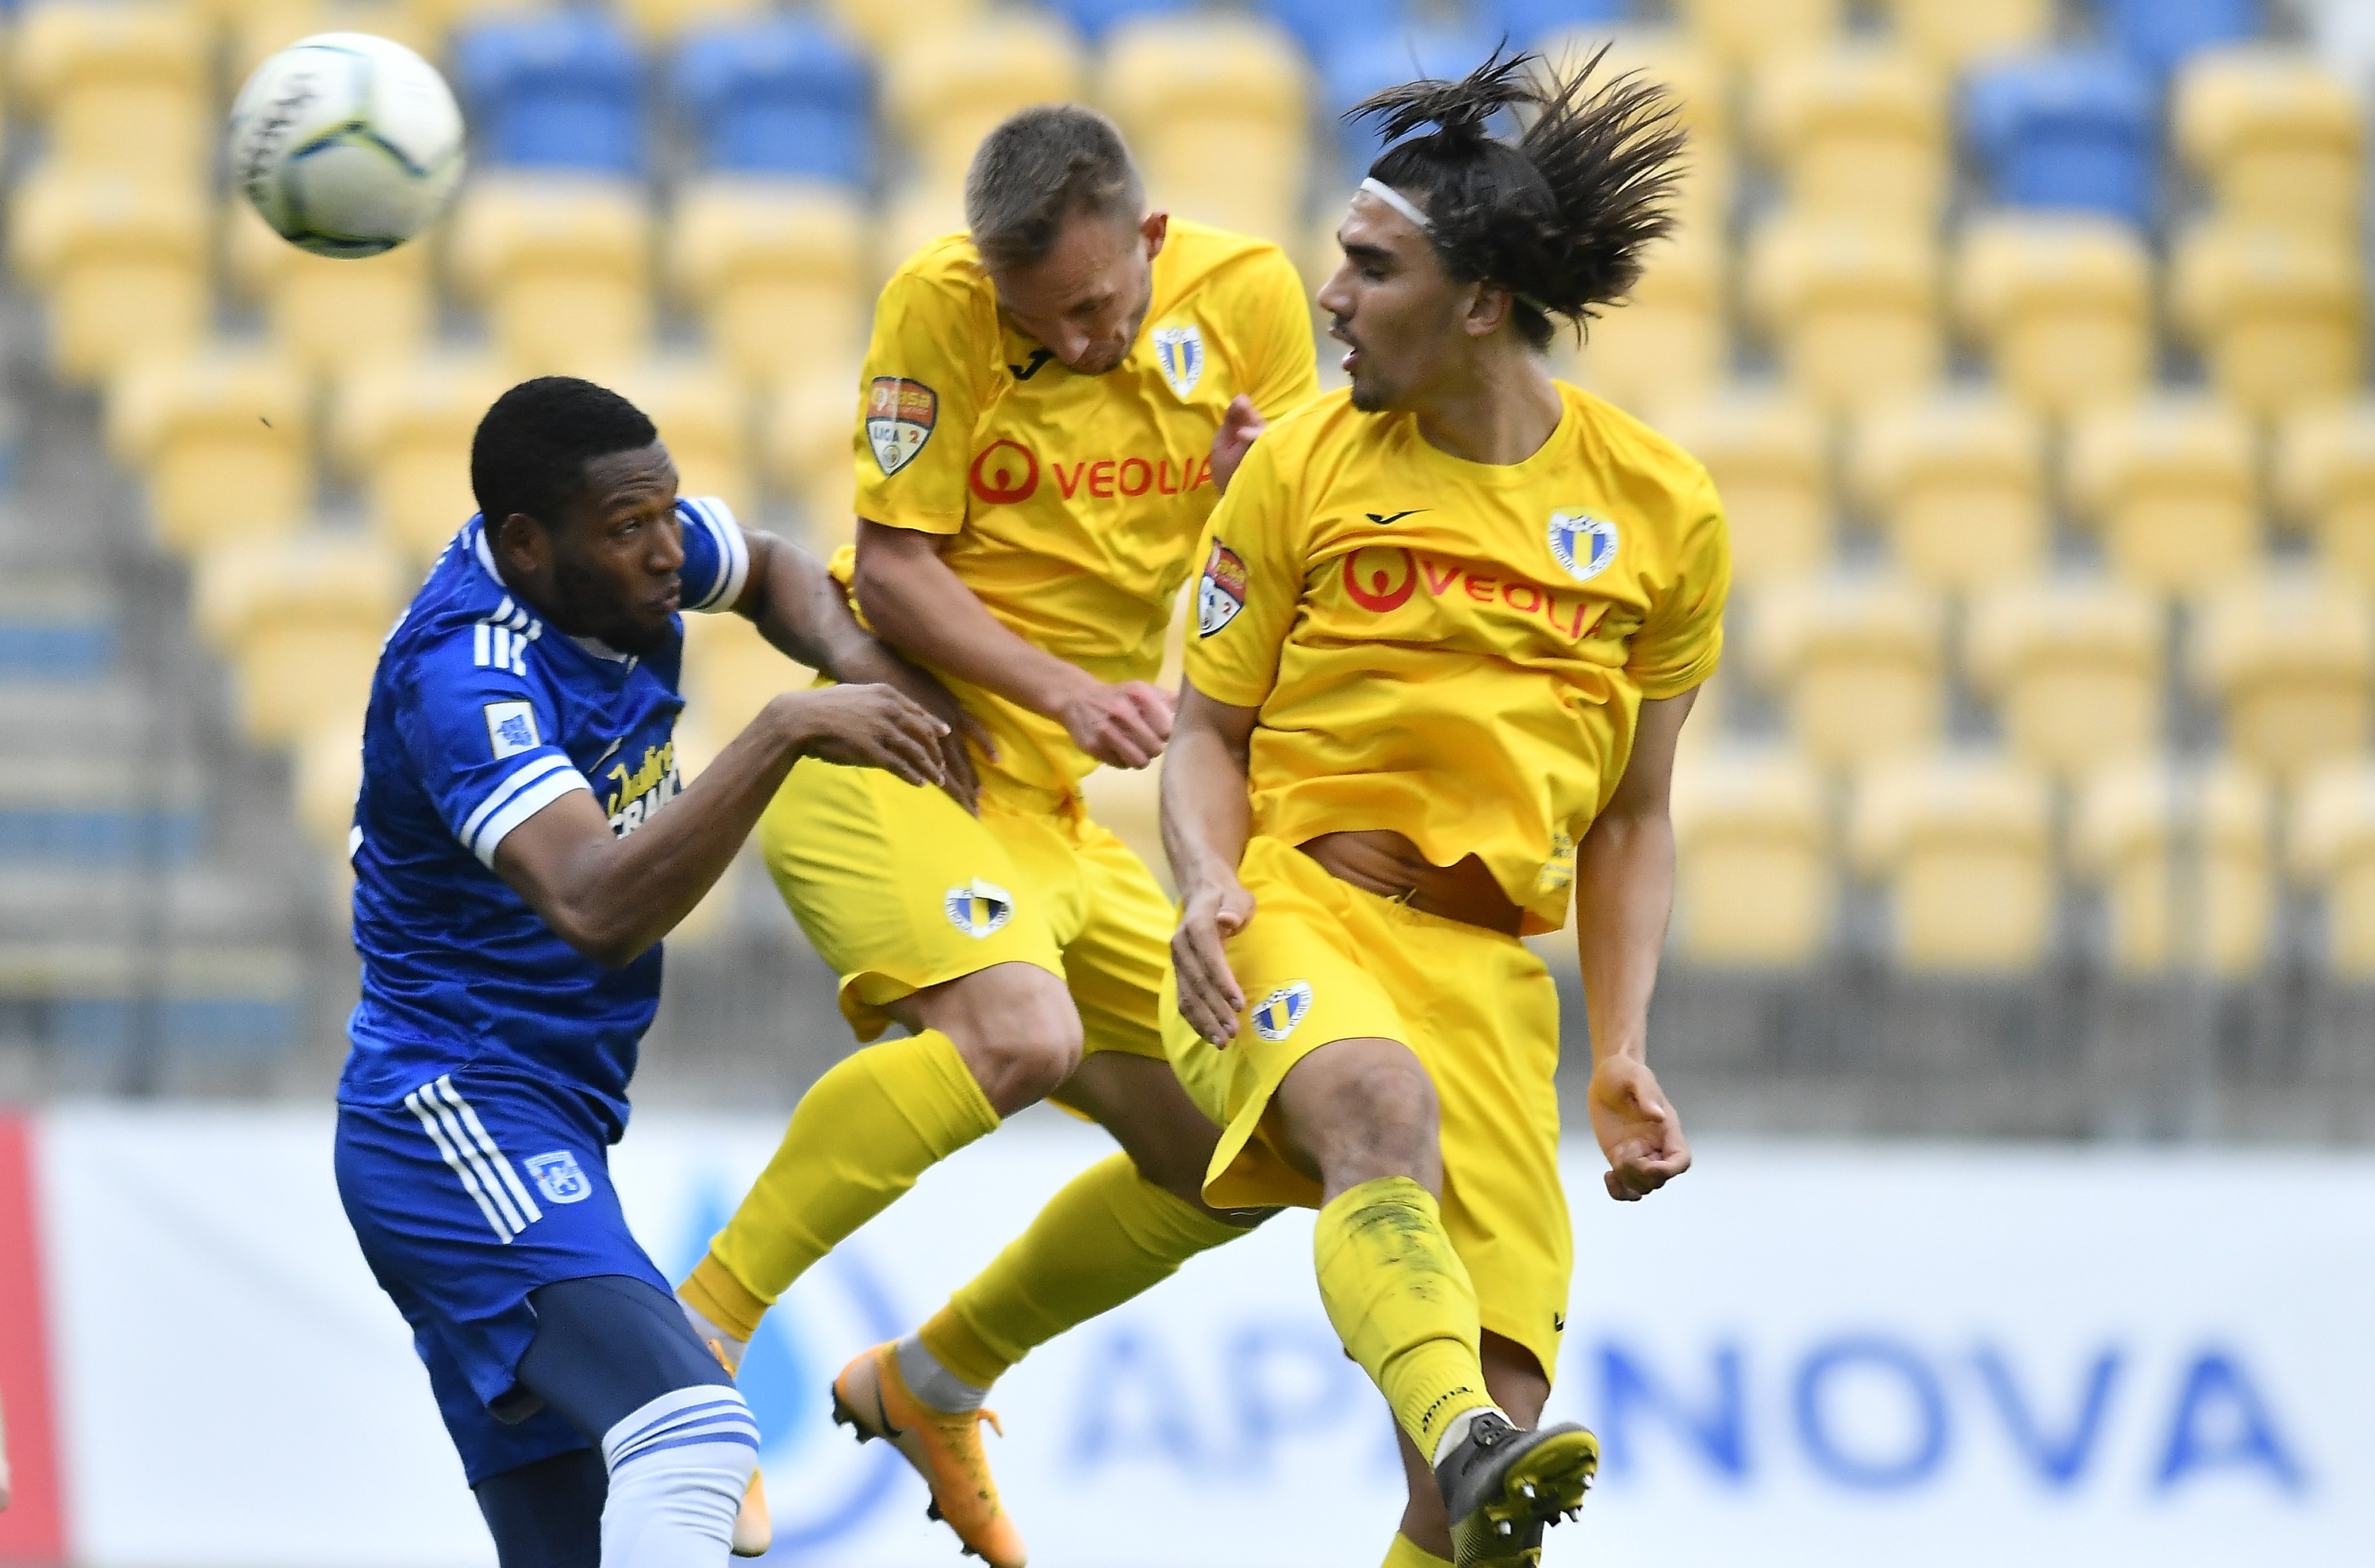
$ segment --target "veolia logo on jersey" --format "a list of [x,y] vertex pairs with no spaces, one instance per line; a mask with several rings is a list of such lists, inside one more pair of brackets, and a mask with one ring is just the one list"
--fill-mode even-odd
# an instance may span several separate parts
[[1615,523],[1587,513],[1560,511],[1552,513],[1546,535],[1552,553],[1565,570],[1578,582],[1589,582],[1613,563],[1618,545],[1618,534]]
[[1039,467],[1035,455],[1026,447],[1011,439],[1000,438],[993,442],[976,456],[969,471],[969,484],[975,497],[988,505],[1016,505],[1027,501],[1038,489]]

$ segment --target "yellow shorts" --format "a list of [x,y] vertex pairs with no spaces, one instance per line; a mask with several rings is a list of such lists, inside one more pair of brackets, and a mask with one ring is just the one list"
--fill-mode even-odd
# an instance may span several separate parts
[[1205,1043],[1178,1012],[1173,978],[1166,973],[1163,1016],[1165,1047],[1192,1098],[1223,1130],[1203,1192],[1215,1208],[1318,1203],[1319,1186],[1290,1166],[1274,1143],[1269,1102],[1289,1068],[1315,1048],[1343,1038],[1383,1037],[1408,1044],[1431,1076],[1440,1102],[1444,1225],[1477,1289],[1483,1327],[1532,1350],[1546,1374],[1554,1374],[1572,1267],[1572,1232],[1557,1165],[1559,1118],[1554,1079],[1559,1050],[1556,988],[1542,963],[1519,940],[1417,911],[1349,886],[1284,843],[1258,837],[1248,843],[1238,875],[1258,902],[1255,917],[1226,950],[1250,1006],[1246,1026],[1225,1049]]
[[892,1021],[886,1007],[915,992],[1008,961],[1034,963],[1065,980],[1084,1025],[1085,1048],[1163,1057],[1157,996],[1167,966],[1172,909],[1149,869],[1114,835],[1080,813],[1021,813],[985,798],[980,818],[967,814],[940,790],[907,784],[883,771],[805,760],[798,763],[759,821],[759,839],[768,870],[814,948],[841,976],[841,1008],[862,1042],[879,1037]]

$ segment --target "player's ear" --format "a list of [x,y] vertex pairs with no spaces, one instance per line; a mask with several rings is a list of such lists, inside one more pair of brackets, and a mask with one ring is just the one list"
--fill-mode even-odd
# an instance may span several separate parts
[[1145,247],[1147,259],[1151,261],[1161,253],[1167,240],[1169,215],[1167,211],[1157,209],[1147,214],[1139,227]]
[[550,566],[551,544],[543,524],[529,514],[516,512],[505,517],[495,536],[495,549],[499,560],[528,578],[540,578]]
[[1467,298],[1462,314],[1463,328],[1470,336],[1479,338],[1489,336],[1510,317],[1515,297],[1505,288],[1482,282],[1466,285]]

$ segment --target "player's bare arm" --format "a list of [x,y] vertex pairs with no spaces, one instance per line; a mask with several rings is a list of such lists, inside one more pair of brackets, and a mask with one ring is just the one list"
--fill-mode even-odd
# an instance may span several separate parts
[[1259,710],[1220,702],[1184,681],[1172,746],[1162,781],[1161,823],[1165,850],[1181,899],[1181,916],[1171,943],[1182,1014],[1205,1040],[1223,1045],[1235,1035],[1247,1001],[1226,958],[1225,943],[1251,921],[1256,902],[1238,879],[1237,868],[1251,830],[1247,778],[1249,745]]
[[1604,1178],[1611,1197],[1635,1201],[1688,1170],[1692,1158],[1678,1118],[1645,1057],[1648,1011],[1672,904],[1675,851],[1669,800],[1676,742],[1696,691],[1673,697],[1641,701],[1635,748],[1623,780],[1577,848],[1576,922],[1594,1061],[1588,1100],[1591,1126],[1612,1167]]

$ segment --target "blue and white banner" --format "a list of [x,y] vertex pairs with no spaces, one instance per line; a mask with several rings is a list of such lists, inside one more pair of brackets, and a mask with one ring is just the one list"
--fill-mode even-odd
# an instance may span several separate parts
[[[2375,1158],[1767,1144],[1709,1139],[1682,1183],[1639,1206],[1605,1201],[1589,1146],[1570,1149],[1578,1264],[1553,1414],[1584,1419],[1602,1435],[1607,1466],[1580,1523],[1553,1531],[1546,1563],[1650,1568],[2040,1568],[2375,1561]],[[361,1266],[330,1186],[327,1116],[284,1113],[52,1113],[34,1129],[69,1547],[89,1568],[482,1568],[492,1557],[398,1318]],[[1035,1568],[1369,1568],[1385,1553],[1401,1490],[1384,1405],[1334,1343],[1311,1284],[1309,1216],[1290,1213],[1129,1306],[1036,1353],[995,1393],[1007,1436],[987,1441]],[[781,1563],[954,1568],[953,1539],[925,1519],[923,1490],[884,1444],[858,1447],[828,1421],[826,1383],[848,1355],[912,1326],[1018,1230],[1046,1196],[1107,1146],[1052,1114],[1004,1131],[949,1162],[794,1290],[750,1352],[743,1384],[761,1423]],[[774,1147],[772,1120],[643,1115],[615,1159],[633,1221],[665,1270],[680,1275]]]

